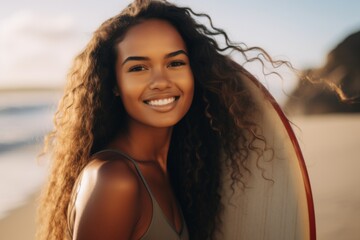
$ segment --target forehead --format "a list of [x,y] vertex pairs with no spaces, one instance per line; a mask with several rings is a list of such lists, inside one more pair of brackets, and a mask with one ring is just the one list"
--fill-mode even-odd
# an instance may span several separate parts
[[182,50],[186,50],[185,44],[181,36],[175,28],[169,23],[167,21],[155,19],[151,19],[143,22],[130,28],[126,34],[123,40],[117,46],[119,51],[120,57],[124,58],[128,56],[133,55],[141,56],[156,53],[160,54],[164,53],[164,54],[182,49]]

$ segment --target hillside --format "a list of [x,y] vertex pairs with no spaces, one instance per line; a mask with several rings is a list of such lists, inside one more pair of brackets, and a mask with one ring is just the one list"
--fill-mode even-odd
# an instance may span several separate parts
[[[301,80],[298,86],[285,105],[285,110],[293,114],[312,114],[335,113],[341,113],[360,112],[360,31],[352,34],[339,44],[328,54],[326,63],[323,67],[316,69],[309,69],[304,71],[304,75],[312,77],[313,83],[303,80]],[[350,98],[354,98],[354,103],[351,104],[340,101],[338,96],[325,84],[326,80],[341,87],[344,93]]]

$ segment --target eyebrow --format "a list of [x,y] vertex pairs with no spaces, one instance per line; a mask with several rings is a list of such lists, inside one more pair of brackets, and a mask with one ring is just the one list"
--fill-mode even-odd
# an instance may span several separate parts
[[[126,62],[131,61],[146,61],[150,60],[150,58],[145,56],[131,56],[127,57],[123,62],[122,64],[123,66]],[[189,55],[183,50],[177,50],[179,51],[172,52],[165,55],[165,59],[173,57],[178,55],[183,54],[187,56]]]

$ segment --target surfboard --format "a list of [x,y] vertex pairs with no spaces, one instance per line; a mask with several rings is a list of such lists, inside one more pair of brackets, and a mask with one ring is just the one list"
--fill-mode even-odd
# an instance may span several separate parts
[[316,240],[316,232],[314,206],[310,182],[303,156],[296,137],[288,120],[278,104],[261,83],[249,75],[249,80],[245,84],[253,97],[257,109],[259,113],[255,119],[261,128],[269,148],[261,158],[252,152],[248,160],[248,167],[252,173],[246,179],[246,189],[236,185],[233,193],[228,183],[229,179],[229,169],[225,167],[223,194],[223,201],[224,208],[222,229],[218,239],[245,240]]

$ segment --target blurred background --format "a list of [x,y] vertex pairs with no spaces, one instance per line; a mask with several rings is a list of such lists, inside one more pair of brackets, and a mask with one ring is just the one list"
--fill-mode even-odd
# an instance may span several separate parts
[[[47,174],[47,162],[37,162],[36,157],[40,150],[44,134],[52,129],[52,119],[65,82],[67,71],[75,55],[80,52],[90,38],[93,31],[106,19],[116,14],[131,1],[110,0],[101,2],[93,0],[82,0],[74,1],[18,0],[8,1],[0,0],[0,239],[33,239],[34,227],[35,200]],[[345,93],[354,100],[360,95],[360,2],[355,0],[342,1],[328,0],[312,1],[308,0],[293,2],[283,0],[271,1],[261,0],[255,1],[177,0],[177,4],[191,7],[194,11],[208,13],[216,26],[224,29],[234,42],[242,42],[249,46],[261,46],[275,58],[289,60],[295,67],[303,72],[331,82],[342,87]],[[281,105],[293,123],[304,154],[309,173],[313,191],[315,205],[318,240],[340,239],[345,240],[360,239],[360,151],[360,103],[349,104],[340,102],[338,98],[329,88],[322,84],[308,84],[289,72],[284,72],[284,79],[270,77],[262,78],[257,66],[246,66],[255,75],[259,77]]]

